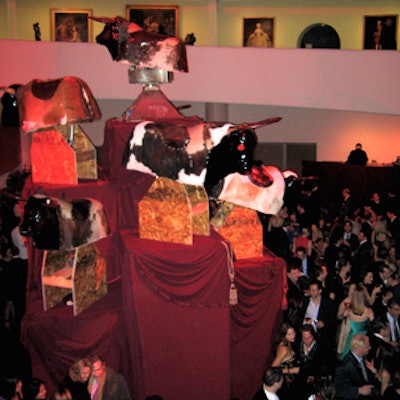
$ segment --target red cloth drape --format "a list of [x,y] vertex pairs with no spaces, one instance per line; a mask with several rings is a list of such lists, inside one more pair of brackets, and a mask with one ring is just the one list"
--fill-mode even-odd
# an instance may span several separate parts
[[142,279],[155,293],[176,304],[184,306],[209,307],[229,307],[228,294],[229,280],[227,271],[227,255],[225,246],[220,241],[204,236],[195,236],[193,245],[189,246],[143,239],[139,239],[133,231],[127,231],[123,236],[125,245],[128,250],[129,260],[124,260],[134,267],[133,274],[133,280]]
[[138,399],[157,393],[167,399],[228,399],[230,395],[230,356],[228,291],[230,282],[228,278],[226,248],[218,238],[195,236],[193,246],[180,245],[139,239],[132,231],[122,232],[124,259],[122,267],[124,277],[123,283],[124,314],[129,346],[128,357],[132,363],[134,395]]
[[103,170],[106,176],[111,179],[122,179],[126,177],[134,176],[135,171],[126,170],[122,163],[125,150],[131,136],[134,128],[137,123],[132,123],[123,121],[117,118],[112,118],[106,121],[104,140],[102,148],[102,153],[101,157]]
[[251,400],[260,385],[262,373],[272,357],[273,345],[276,329],[282,321],[281,305],[284,292],[283,275],[281,271],[285,271],[285,261],[268,253],[264,257],[244,260],[235,261],[235,283],[238,289],[238,305],[231,307],[231,393],[234,398]]
[[0,124],[0,174],[4,174],[8,173],[18,167],[21,162],[21,148],[20,131],[19,127],[5,127]]

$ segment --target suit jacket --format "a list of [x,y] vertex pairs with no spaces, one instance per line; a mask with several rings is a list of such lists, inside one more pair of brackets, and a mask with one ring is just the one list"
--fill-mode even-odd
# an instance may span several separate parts
[[296,329],[296,330],[300,328],[303,322],[303,314],[304,298],[301,287],[299,285],[295,285],[288,277],[287,281],[288,287],[287,297],[288,307],[285,311],[284,318],[285,321],[291,323]]
[[398,284],[394,286],[388,286],[388,290],[392,292],[393,293],[393,297],[398,298],[400,298],[400,284]]
[[[335,340],[336,334],[336,323],[337,325],[336,314],[337,310],[333,302],[328,298],[324,296],[321,296],[320,305],[318,314],[317,319],[319,321],[323,321],[324,327],[318,329],[317,332],[319,339],[325,343],[325,339]],[[308,306],[311,300],[309,297],[305,302],[303,310],[303,321],[305,316]]]
[[[347,239],[346,240],[349,244],[351,252],[355,252],[359,244],[359,240],[356,234],[352,233],[350,233],[350,237]],[[344,231],[342,237],[344,240],[345,235]]]
[[[306,256],[307,264],[307,277],[309,278],[313,278],[315,273],[315,265],[314,258],[310,256]],[[304,272],[303,270],[302,272]]]
[[390,373],[395,363],[395,348],[391,344],[387,342],[382,338],[371,333],[369,336],[371,349],[370,350],[367,357],[369,360],[373,362],[374,366],[379,371],[383,365]]
[[361,149],[358,148],[353,150],[349,153],[348,158],[346,162],[348,164],[356,165],[360,165],[362,166],[366,165],[368,161],[368,157],[365,151]]
[[268,400],[268,399],[263,389],[263,387],[262,385],[253,397],[253,400]]
[[371,242],[369,240],[362,242],[361,242],[355,252],[354,255],[353,259],[357,260],[356,261],[360,260],[361,263],[368,264],[372,261],[373,257],[373,250]]
[[300,362],[300,370],[299,375],[301,379],[307,380],[307,377],[312,376],[319,377],[328,375],[327,371],[326,360],[324,356],[323,347],[322,349],[320,345],[317,340],[314,345],[307,355],[306,353],[305,355],[304,346],[301,341],[298,350],[298,358]]
[[297,379],[296,389],[298,390],[298,395],[297,399],[308,399],[311,394],[314,393],[315,387],[315,382],[307,380],[310,377],[315,377],[317,381],[322,377],[329,376],[332,372],[324,350],[317,341],[316,341],[308,354],[305,354],[303,342],[300,342],[297,356],[300,362],[300,370]]
[[396,218],[392,221],[388,221],[387,226],[387,227],[393,238],[397,241],[400,239],[400,220],[398,216],[396,216]]
[[[100,381],[98,392],[96,398],[100,400],[131,400],[130,394],[125,380],[122,375],[110,368],[106,366],[106,373],[105,380],[102,375],[102,379]],[[91,393],[93,382],[93,377],[90,377],[89,382],[89,390]]]
[[336,389],[336,395],[339,400],[355,400],[363,398],[374,399],[374,396],[363,397],[358,395],[358,388],[367,384],[376,384],[375,378],[367,368],[368,382],[363,378],[362,369],[358,361],[351,351],[345,357],[340,365],[336,369],[334,377],[334,382]]
[[83,383],[79,381],[75,382],[71,379],[69,375],[67,375],[64,381],[64,386],[68,389],[69,389],[74,400],[90,400],[91,398],[90,394],[88,391],[88,382]]
[[[318,321],[322,321],[325,325],[321,328],[317,329],[317,334],[316,336],[322,353],[324,358],[324,365],[329,372],[332,372],[336,366],[336,341],[337,319],[336,320],[337,309],[334,303],[327,297],[321,295],[321,301],[317,318]],[[303,321],[310,299],[309,297],[305,302],[305,306],[303,310]]]
[[351,261],[352,265],[352,275],[354,280],[359,280],[363,270],[369,266],[373,260],[373,250],[371,242],[367,240],[359,245],[353,256]]
[[353,199],[351,196],[346,199],[343,199],[339,209],[338,215],[340,220],[342,221],[346,218],[344,217],[350,217],[348,218],[353,219],[354,213],[354,204]]

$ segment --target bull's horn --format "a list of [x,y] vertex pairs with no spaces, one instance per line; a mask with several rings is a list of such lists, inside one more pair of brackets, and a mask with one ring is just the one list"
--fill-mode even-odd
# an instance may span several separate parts
[[282,171],[282,173],[285,179],[290,178],[297,179],[299,178],[298,174],[294,171],[290,170],[284,170],[286,171]]
[[252,123],[247,123],[241,124],[240,123],[239,128],[244,129],[254,129],[269,125],[280,121],[283,118],[279,117],[273,117],[261,121]]
[[116,21],[116,18],[104,17],[99,17],[89,16],[89,18],[95,21],[104,23],[109,24],[107,23],[112,23]]

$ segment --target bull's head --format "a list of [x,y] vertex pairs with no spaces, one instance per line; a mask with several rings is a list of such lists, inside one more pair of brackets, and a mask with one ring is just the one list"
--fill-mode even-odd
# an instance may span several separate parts
[[280,117],[275,117],[253,123],[245,123],[236,125],[230,133],[224,137],[218,145],[212,148],[209,154],[206,166],[207,171],[204,185],[207,192],[211,198],[216,197],[222,186],[222,182],[223,178],[232,173],[249,174],[252,172],[254,161],[254,151],[257,144],[257,137],[255,133],[255,129],[261,127],[280,121]]
[[208,194],[210,195],[215,186],[221,183],[222,179],[228,175],[235,172],[242,174],[250,173],[253,165],[254,157],[254,150],[257,143],[257,138],[253,129],[236,129],[226,136],[222,138],[221,142],[216,146],[212,148],[208,156],[206,167],[207,171],[204,185]]
[[33,240],[35,247],[39,249],[54,250],[59,249],[60,243],[60,235],[59,222],[57,212],[57,205],[52,202],[50,198],[43,196],[31,196],[28,200],[24,208],[24,214],[22,223],[20,227],[21,235],[30,236]]

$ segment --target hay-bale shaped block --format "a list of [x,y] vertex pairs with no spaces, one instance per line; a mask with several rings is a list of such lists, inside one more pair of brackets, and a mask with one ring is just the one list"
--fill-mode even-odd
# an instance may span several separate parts
[[163,177],[158,177],[153,183],[146,194],[139,203],[138,211],[139,217],[139,234],[140,238],[191,245],[193,244],[193,234],[202,235],[209,235],[209,223],[208,200],[204,187],[200,186],[188,185]]
[[203,186],[198,185],[194,185],[184,184],[185,191],[188,197],[191,209],[192,224],[193,234],[198,235],[209,236],[210,232],[209,213],[209,208],[208,197]]
[[259,257],[263,256],[263,229],[256,211],[251,209],[242,207],[229,202],[224,202],[221,207],[218,213],[211,219],[211,223],[220,235],[231,243],[233,250],[236,259],[243,259]]
[[[78,125],[70,125],[68,126],[61,126],[56,129],[52,129],[34,133],[32,138],[31,149],[32,181],[36,183],[62,184],[73,185],[78,183],[78,179],[98,179],[97,166],[97,156],[95,147],[90,140]],[[70,137],[74,139],[70,145],[68,141]]]
[[63,301],[68,296],[72,297],[74,315],[78,315],[82,311],[105,295],[108,291],[106,277],[106,263],[105,259],[99,252],[95,244],[91,244],[80,246],[71,251],[55,250],[45,250],[42,265],[42,282],[43,304],[45,311],[56,306]]

